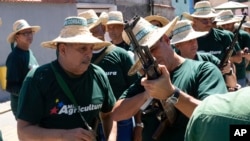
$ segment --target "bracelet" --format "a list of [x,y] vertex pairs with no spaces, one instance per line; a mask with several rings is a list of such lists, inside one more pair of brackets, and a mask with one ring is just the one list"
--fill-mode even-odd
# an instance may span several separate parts
[[136,123],[136,127],[139,127],[144,128],[144,124],[142,122],[140,123]]

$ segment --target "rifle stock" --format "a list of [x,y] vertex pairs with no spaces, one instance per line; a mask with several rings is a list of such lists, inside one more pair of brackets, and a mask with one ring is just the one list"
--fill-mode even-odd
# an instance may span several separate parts
[[238,39],[239,30],[240,30],[242,25],[245,20],[246,16],[246,14],[244,14],[242,19],[239,25],[239,26],[235,32],[234,35],[233,39],[229,47],[226,48],[226,50],[225,54],[222,58],[220,62],[219,67],[221,69],[225,66],[232,55],[233,51],[234,51],[234,47]]
[[[131,22],[126,21],[124,30],[127,34],[128,38],[130,39],[130,43],[131,43],[134,49],[134,52],[137,54],[140,61],[143,67],[143,69],[149,80],[157,79],[161,74],[160,69],[159,71],[158,65],[156,61],[152,55],[149,48],[146,46],[140,46],[135,36],[132,31],[132,29],[140,19],[140,17],[136,16],[130,21]],[[175,117],[175,110],[173,105],[171,106],[166,106],[165,107],[166,103],[165,101],[152,98],[149,98],[141,107],[142,113],[148,113],[144,110],[150,106],[148,105],[157,105],[157,108],[158,106],[160,111],[157,115],[157,119],[161,122],[158,128],[155,132],[152,137],[154,139],[158,139],[166,127],[167,126],[174,122],[174,119],[171,117]],[[151,109],[147,111],[152,111],[155,109],[151,108],[153,109]],[[172,114],[174,115],[169,116],[166,114]],[[172,111],[172,113],[169,113],[169,111]],[[168,108],[171,107],[171,109]]]

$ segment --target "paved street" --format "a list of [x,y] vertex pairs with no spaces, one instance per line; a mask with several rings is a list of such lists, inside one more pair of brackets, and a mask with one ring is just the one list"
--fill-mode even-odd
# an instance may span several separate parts
[[10,109],[10,101],[4,101],[6,102],[1,102],[0,105],[0,129],[2,133],[3,139],[3,141],[18,141],[17,134],[16,125],[16,121]]

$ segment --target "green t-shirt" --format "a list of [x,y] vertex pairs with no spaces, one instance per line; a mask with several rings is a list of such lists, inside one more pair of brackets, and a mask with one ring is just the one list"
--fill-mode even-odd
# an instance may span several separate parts
[[[248,47],[249,49],[250,45],[250,37],[249,33],[243,30],[239,30],[238,39],[239,44],[242,51],[245,47]],[[245,65],[246,65],[245,60],[245,58],[242,58],[242,62],[238,64],[236,63],[235,62],[236,71],[236,75],[237,79],[244,79],[246,74],[246,70]]]
[[[139,78],[139,77],[137,74],[132,76],[128,76],[128,72],[132,65],[133,65],[133,61],[127,52],[127,51],[119,47],[114,47],[108,54],[104,56],[102,60],[97,64],[99,66],[105,71],[107,75],[112,88],[114,94],[117,99],[118,99],[125,90]],[[94,62],[105,50],[105,49],[99,53],[94,53],[92,58],[92,62]]]
[[[204,62],[186,59],[184,63],[180,65],[180,66],[170,73],[171,80],[173,84],[184,92],[189,94],[194,97],[198,99],[203,99],[208,96],[217,93],[226,93],[227,91],[223,78],[219,69],[209,62]],[[158,141],[183,141],[185,132],[186,126],[188,122],[188,118],[186,116],[176,109],[177,111],[177,116],[176,120],[172,126],[167,128],[163,131],[162,135]],[[159,124],[159,122],[156,117],[156,111],[146,115],[142,115],[142,120],[144,124],[143,133],[143,141],[152,141],[152,135],[156,130]],[[128,98],[133,96],[139,93],[144,91],[144,87],[140,85],[140,80],[137,80],[130,88],[126,90],[120,98]]]
[[220,61],[218,58],[213,55],[209,53],[201,52],[197,52],[195,57],[194,60],[203,61],[207,61],[212,63],[217,66],[219,65]]
[[231,92],[223,95],[218,94],[211,96],[207,98],[197,107],[193,113],[187,126],[185,137],[185,141],[229,141],[230,133],[230,125],[237,124],[243,125],[246,124],[250,125],[250,110],[249,101],[250,97],[249,90],[250,92],[250,87],[245,87],[235,92]]
[[[72,102],[68,98],[58,83],[50,64],[47,64],[40,67],[29,72],[24,82],[22,89],[21,88],[19,103],[17,117],[33,124],[37,124],[43,128],[64,129],[70,129],[79,127],[86,128],[79,114],[74,107]],[[93,123],[98,116],[100,111],[105,113],[111,111],[115,102],[116,101],[107,78],[104,71],[100,67],[91,64],[88,69],[84,74],[77,78],[73,78],[69,77],[61,67],[57,61],[54,61],[53,64],[56,69],[65,81],[72,93],[76,101],[83,116],[89,124],[89,125],[93,127]]]
[[38,67],[38,63],[31,50],[23,50],[16,46],[8,56],[6,61],[7,71],[7,86],[6,90],[12,93],[18,94],[20,90],[24,79],[28,72],[33,68],[34,68]]
[[[232,38],[230,34],[226,31],[218,29],[212,28],[209,33],[205,36],[204,36],[197,38],[198,44],[198,51],[201,52],[207,52],[212,54],[217,57],[217,58],[222,59],[222,58],[225,54],[226,48],[231,44],[232,40]],[[238,43],[236,43],[233,55],[238,51],[240,50]]]

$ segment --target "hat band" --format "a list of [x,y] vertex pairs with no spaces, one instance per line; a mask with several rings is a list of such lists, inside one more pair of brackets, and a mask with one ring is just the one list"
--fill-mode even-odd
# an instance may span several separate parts
[[222,20],[226,20],[230,19],[234,17],[233,15],[223,15],[225,16],[220,16],[221,21]]
[[116,17],[109,17],[109,19],[107,20],[112,21],[118,21],[123,22],[120,18]]
[[17,26],[16,31],[17,31],[21,29],[25,26],[23,23],[21,23]]
[[201,8],[197,8],[196,7],[195,12],[200,12],[211,11],[211,7],[199,7]]
[[64,26],[77,25],[83,26],[87,26],[87,22],[88,21],[77,18],[69,18],[65,20],[64,25]]
[[180,33],[191,29],[192,28],[191,25],[187,25],[180,27],[176,29],[173,31],[173,35],[179,34]]
[[139,41],[144,37],[150,32],[157,28],[156,26],[152,25],[145,27],[140,30],[135,36],[138,41]]
[[87,19],[87,24],[89,25],[96,22],[98,19],[94,18],[89,18],[91,19]]

